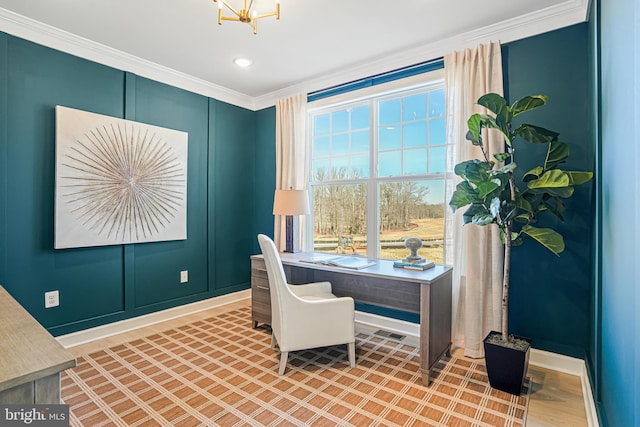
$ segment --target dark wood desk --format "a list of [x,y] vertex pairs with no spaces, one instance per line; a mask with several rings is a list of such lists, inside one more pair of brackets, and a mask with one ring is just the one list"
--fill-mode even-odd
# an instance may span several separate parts
[[[424,384],[428,386],[431,371],[440,358],[450,351],[451,345],[452,298],[451,287],[452,268],[439,265],[425,271],[398,269],[393,267],[393,261],[385,260],[376,260],[376,265],[359,270],[314,264],[300,261],[311,257],[311,253],[281,253],[281,258],[288,282],[292,284],[301,284],[322,281],[330,281],[335,296],[350,296],[359,302],[411,312],[420,314],[420,367]],[[271,314],[269,287],[263,255],[255,255],[251,257],[252,269],[252,320],[255,328],[259,322],[270,324]]]

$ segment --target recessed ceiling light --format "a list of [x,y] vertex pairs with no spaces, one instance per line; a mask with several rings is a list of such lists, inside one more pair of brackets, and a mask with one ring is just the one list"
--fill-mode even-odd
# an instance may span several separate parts
[[233,61],[234,64],[242,68],[244,68],[249,67],[252,63],[253,62],[249,59],[245,58],[235,58]]

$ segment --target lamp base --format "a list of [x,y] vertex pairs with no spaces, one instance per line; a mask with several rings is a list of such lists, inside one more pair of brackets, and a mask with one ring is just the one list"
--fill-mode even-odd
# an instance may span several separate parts
[[294,220],[294,216],[288,214],[285,219],[285,248],[284,252],[289,253],[296,253],[301,251],[298,245],[297,239],[294,239],[294,224],[296,229],[298,224],[297,217],[295,222]]

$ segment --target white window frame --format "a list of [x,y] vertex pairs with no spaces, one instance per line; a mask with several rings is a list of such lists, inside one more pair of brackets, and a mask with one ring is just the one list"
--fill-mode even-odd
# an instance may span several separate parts
[[[386,83],[344,93],[311,102],[307,106],[308,123],[307,136],[307,187],[309,191],[311,214],[306,218],[305,223],[303,241],[303,251],[313,251],[314,227],[313,210],[313,189],[315,185],[352,184],[367,183],[367,258],[379,258],[380,254],[379,248],[380,244],[379,192],[380,184],[384,182],[438,180],[446,180],[446,173],[406,175],[387,177],[378,177],[378,131],[377,127],[378,103],[388,98],[393,98],[431,89],[444,89],[444,69],[436,70]],[[342,109],[347,105],[365,101],[370,103],[370,143],[369,176],[363,179],[331,180],[316,182],[312,181],[313,167],[313,115],[321,110],[323,114]]]

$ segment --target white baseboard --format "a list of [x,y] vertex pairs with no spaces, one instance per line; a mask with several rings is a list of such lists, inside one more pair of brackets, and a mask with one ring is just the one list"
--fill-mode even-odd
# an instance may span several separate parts
[[599,427],[599,420],[595,404],[595,400],[593,396],[586,365],[583,360],[583,369],[581,375],[582,394],[584,399],[586,415],[588,424],[589,427]]
[[88,329],[56,337],[56,339],[63,347],[68,348],[126,332],[176,318],[240,301],[249,298],[251,294],[249,290],[245,290],[236,292],[160,311]]
[[[140,316],[123,320],[76,332],[56,337],[56,339],[63,347],[67,348],[83,344],[159,323],[183,316],[218,307],[250,298],[251,294],[250,289],[212,298]],[[356,324],[360,327],[368,329],[380,329],[419,339],[419,325],[417,324],[368,313],[356,311]]]
[[529,361],[530,365],[541,367],[576,376],[581,376],[584,365],[584,360],[559,354],[537,349],[531,349]]

